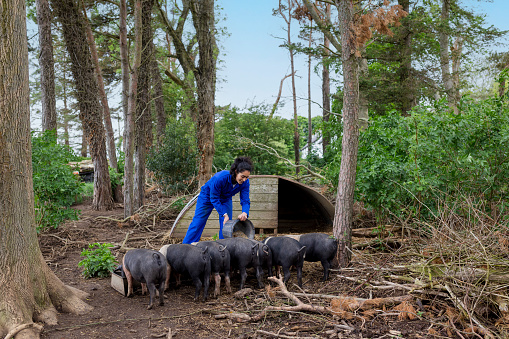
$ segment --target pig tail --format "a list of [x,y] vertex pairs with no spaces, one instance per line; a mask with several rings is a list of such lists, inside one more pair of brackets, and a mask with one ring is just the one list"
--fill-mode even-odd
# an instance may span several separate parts
[[241,173],[247,170],[251,172],[252,172],[253,165],[252,161],[250,157],[242,156],[241,157],[237,157],[232,165],[231,164],[230,173],[233,177],[234,175],[235,177],[236,173]]

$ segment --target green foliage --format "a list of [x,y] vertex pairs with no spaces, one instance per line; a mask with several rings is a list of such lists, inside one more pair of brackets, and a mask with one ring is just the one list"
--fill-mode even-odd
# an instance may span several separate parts
[[198,156],[195,137],[194,128],[192,124],[189,120],[182,119],[178,120],[171,118],[168,122],[165,137],[163,143],[151,149],[147,158],[147,168],[153,172],[157,181],[170,193],[187,189],[193,189],[196,185],[195,179],[197,172],[197,162]]
[[83,185],[77,176],[73,174],[73,168],[67,164],[71,161],[75,161],[78,159],[69,148],[65,146],[57,144],[54,131],[49,131],[38,136],[32,135],[32,161],[36,219],[37,231],[50,227],[55,228],[64,221],[68,219],[77,220],[80,211],[71,209],[70,207],[82,192]]
[[114,269],[118,263],[115,257],[111,252],[109,248],[114,246],[109,243],[94,243],[88,245],[88,249],[84,249],[80,255],[86,258],[82,260],[78,263],[78,267],[84,267],[84,271],[82,273],[85,278],[100,277],[108,277]]
[[[424,106],[416,107],[410,117],[401,117],[394,111],[382,117],[374,117],[371,121],[369,128],[360,134],[356,187],[356,198],[375,210],[379,218],[390,215],[399,217],[418,216],[431,218],[438,215],[441,204],[461,200],[465,197],[484,207],[487,213],[494,202],[504,201],[508,191],[506,179],[509,175],[509,107],[496,98],[475,102],[465,97],[459,107],[462,114],[454,115],[444,102],[436,103],[434,107]],[[327,174],[333,182],[337,183],[340,161],[340,138],[330,149],[335,155]]]
[[253,174],[260,174],[283,175],[289,171],[288,166],[280,159],[259,148],[267,146],[275,151],[283,158],[293,160],[293,122],[276,116],[269,119],[270,109],[267,105],[257,105],[249,108],[243,113],[238,112],[237,108],[224,107],[216,113],[220,119],[216,124],[215,144],[216,152],[214,159],[214,165],[218,170],[229,169],[234,159],[238,156],[250,156],[254,165]]

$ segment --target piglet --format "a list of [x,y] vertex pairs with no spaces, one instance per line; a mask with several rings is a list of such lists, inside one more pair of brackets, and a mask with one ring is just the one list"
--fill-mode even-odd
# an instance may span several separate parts
[[133,294],[133,279],[140,282],[142,286],[142,294],[145,295],[148,286],[150,297],[150,302],[147,309],[152,309],[153,305],[153,299],[156,293],[156,285],[159,285],[158,291],[160,300],[159,305],[164,305],[164,283],[167,277],[167,269],[166,258],[158,252],[150,249],[134,249],[129,251],[123,256],[122,267],[128,282],[128,297]]
[[214,297],[217,297],[220,293],[220,287],[221,279],[220,272],[224,273],[225,277],[225,282],[226,288],[228,293],[231,293],[230,276],[230,253],[226,247],[214,241],[205,241],[201,242],[193,243],[193,245],[203,249],[208,248],[211,259],[211,272],[214,277],[215,285],[214,293]]
[[337,249],[337,240],[330,236],[326,234],[320,233],[310,233],[301,235],[299,241],[302,245],[306,246],[306,250],[305,261],[311,262],[315,262],[320,261],[323,267],[324,271],[323,281],[327,281],[329,274],[329,270],[331,266],[332,261],[336,255]]
[[302,287],[302,271],[304,259],[306,252],[306,246],[302,246],[297,240],[285,236],[281,237],[269,237],[262,242],[267,245],[272,250],[272,264],[276,266],[282,266],[284,277],[284,284],[290,279],[290,267],[295,266],[297,270],[298,287]]
[[176,272],[177,286],[180,286],[180,275],[186,273],[190,275],[195,286],[195,293],[194,300],[196,301],[200,294],[201,289],[203,286],[203,300],[206,301],[208,297],[208,291],[210,282],[211,266],[211,258],[207,246],[203,249],[189,244],[174,244],[172,245],[166,245],[161,248],[160,252],[165,255],[168,263],[168,268],[165,286],[165,288],[169,288],[169,281],[171,272]]

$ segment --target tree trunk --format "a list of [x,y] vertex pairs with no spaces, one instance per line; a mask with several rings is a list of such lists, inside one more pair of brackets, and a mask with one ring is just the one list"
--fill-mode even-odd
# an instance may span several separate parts
[[[414,93],[414,84],[411,76],[412,64],[412,34],[410,29],[408,20],[403,20],[400,31],[401,55],[401,66],[398,71],[399,75],[400,83],[402,87],[402,93],[401,100],[402,104],[401,108],[403,115],[408,115],[408,113],[413,107],[415,98]],[[399,0],[398,2],[402,7],[402,9],[408,13],[410,13],[410,0]]]
[[[121,63],[122,85],[122,104],[124,119],[124,133],[126,133],[128,127],[127,124],[128,107],[129,93],[129,73],[130,75],[129,66],[128,50],[127,41],[127,26],[126,22],[127,12],[127,7],[126,0],[120,0],[119,27],[119,44]],[[126,137],[124,135],[123,142],[123,149],[126,153],[126,149],[125,145],[126,141]]]
[[197,132],[198,148],[200,156],[198,178],[200,187],[212,176],[212,163],[215,150],[214,143],[215,91],[216,71],[216,60],[217,56],[215,52],[216,46],[215,40],[214,0],[191,0],[191,12],[198,42],[199,58],[197,71],[195,75],[196,79],[198,102]]
[[333,228],[334,235],[339,242],[338,251],[339,261],[340,267],[346,267],[349,263],[351,259],[351,234],[353,215],[354,194],[359,136],[358,117],[358,101],[359,95],[358,62],[355,53],[355,37],[354,32],[351,27],[353,27],[353,0],[336,0],[341,35],[344,93],[343,120],[343,128],[342,151],[336,206]]
[[[308,158],[309,160],[312,150],[312,116],[311,93],[311,52],[308,56]],[[313,22],[311,18],[310,23],[310,28],[308,46],[311,51],[312,43],[312,24]]]
[[135,49],[134,64],[131,70],[131,76],[129,93],[127,114],[125,120],[125,153],[124,176],[124,216],[127,217],[134,214],[134,164],[133,160],[134,148],[134,140],[135,130],[134,117],[136,110],[136,101],[138,82],[138,73],[141,62],[142,52],[142,9],[141,0],[136,0],[134,5],[135,35]]
[[153,4],[153,0],[142,0],[142,53],[138,76],[138,89],[136,98],[135,147],[134,155],[135,159],[134,178],[134,211],[143,206],[145,202],[145,180],[146,158],[148,138],[148,131],[151,127],[150,90],[150,80],[153,39],[151,24],[151,17]]
[[43,131],[54,130],[56,135],[57,129],[57,117],[55,91],[55,78],[54,69],[53,46],[51,31],[51,11],[49,5],[48,0],[36,0],[37,16],[39,36],[39,45],[40,49],[39,62],[41,78],[40,77],[42,110],[42,127]]
[[[456,107],[460,100],[460,72],[461,60],[463,44],[463,37],[456,37],[452,50],[452,71],[453,93],[453,99]],[[458,113],[457,107],[454,112]]]
[[450,70],[449,53],[449,24],[450,0],[442,0],[441,19],[441,24],[439,36],[440,58],[442,77],[449,107],[453,109],[456,114],[457,112],[457,108],[454,101],[454,91],[452,78]]
[[[329,122],[330,116],[331,107],[330,100],[330,76],[329,67],[330,45],[330,41],[324,33],[324,48],[322,60],[323,65],[322,74],[322,114],[325,125],[322,138],[322,144],[323,156],[325,157],[326,153],[326,149],[330,142],[330,135],[327,131],[327,123]],[[331,4],[326,4],[326,8],[325,12],[328,19],[330,19],[331,8]]]
[[[157,148],[161,144],[164,138],[167,120],[164,104],[164,96],[163,91],[162,80],[158,65],[155,57],[152,57],[151,66],[151,75],[154,101],[157,125],[156,128],[156,138]],[[155,46],[151,47],[155,50]]]
[[53,325],[57,324],[57,310],[66,312],[85,313],[92,308],[78,298],[78,291],[67,287],[57,278],[47,265],[40,250],[36,233],[31,158],[28,59],[25,2],[18,0],[4,1],[0,7],[0,78],[8,86],[0,86],[0,153],[0,220],[0,264],[2,293],[0,293],[0,337],[15,338],[39,338],[41,326],[33,322],[38,321]]
[[[296,98],[295,75],[294,51],[293,51],[291,39],[291,23],[293,4],[292,0],[288,0],[288,7],[286,8],[288,11],[287,17],[283,12],[283,6],[280,0],[278,9],[280,14],[286,22],[287,26],[287,42],[290,55],[291,72],[292,88],[293,110],[294,124],[294,145],[295,165],[300,165],[300,140],[298,128],[297,99]],[[299,166],[295,166],[296,175],[300,174],[299,173]]]
[[94,166],[94,194],[92,208],[98,210],[108,210],[113,208],[113,201],[105,143],[105,134],[101,114],[101,106],[97,98],[98,88],[87,40],[84,22],[85,19],[74,0],[52,0],[53,7],[62,26],[63,34],[66,46],[71,62],[71,69],[75,83],[77,99],[84,131],[90,146],[90,152]]
[[80,153],[82,157],[87,157],[88,155],[88,143],[86,135],[84,130],[82,127],[82,138],[81,147],[81,151]]
[[104,82],[100,65],[96,46],[92,30],[88,19],[84,2],[82,2],[83,9],[83,13],[85,20],[85,26],[87,35],[87,39],[91,53],[92,60],[95,68],[95,72],[99,91],[99,95],[103,111],[103,117],[106,134],[106,140],[107,154],[108,152],[110,166],[117,171],[118,167],[116,153],[115,138],[112,126],[110,110],[105,89]]

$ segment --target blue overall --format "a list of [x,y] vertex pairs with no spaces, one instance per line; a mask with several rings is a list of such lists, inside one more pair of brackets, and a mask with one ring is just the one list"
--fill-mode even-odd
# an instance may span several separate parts
[[224,170],[217,173],[205,184],[201,187],[201,191],[196,202],[196,208],[194,216],[183,241],[184,245],[199,241],[209,216],[214,208],[215,208],[219,215],[219,239],[224,239],[222,232],[224,219],[224,214],[227,213],[231,221],[232,217],[232,196],[240,191],[240,202],[242,207],[242,211],[249,215],[250,204],[249,193],[250,184],[248,178],[241,186],[238,183],[232,184],[232,177],[229,171]]

